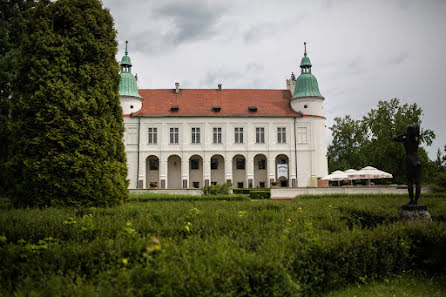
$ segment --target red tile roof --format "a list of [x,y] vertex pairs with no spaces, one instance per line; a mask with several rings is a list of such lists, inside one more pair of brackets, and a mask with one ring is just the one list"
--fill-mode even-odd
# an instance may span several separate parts
[[[135,116],[146,116],[150,117],[155,116],[178,116],[201,117],[205,116],[248,117],[294,117],[299,115],[291,109],[289,102],[291,95],[290,90],[270,90],[248,89],[223,89],[220,91],[216,89],[181,89],[177,95],[174,89],[140,89],[139,92],[144,99],[142,108],[139,112],[132,114]],[[252,112],[248,110],[248,106],[253,106],[257,107],[257,112]],[[213,111],[212,107],[222,107],[219,112]],[[178,111],[172,112],[170,107],[178,107]]]

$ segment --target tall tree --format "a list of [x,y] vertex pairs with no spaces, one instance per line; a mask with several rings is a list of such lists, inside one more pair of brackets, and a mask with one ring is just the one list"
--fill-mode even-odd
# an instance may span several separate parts
[[366,138],[364,126],[360,120],[354,120],[348,115],[343,118],[337,117],[334,119],[335,123],[331,128],[333,139],[332,144],[328,147],[329,165],[330,172],[337,170],[346,170],[352,168],[356,168],[363,167],[366,161],[366,157],[361,153],[361,148]]
[[0,193],[4,192],[7,186],[8,176],[5,165],[8,157],[9,136],[7,127],[9,119],[10,113],[11,82],[16,72],[16,66],[18,49],[21,43],[22,36],[25,26],[25,15],[27,10],[35,5],[34,0],[2,0],[0,3]]
[[[328,149],[329,166],[331,171],[339,169],[344,170],[350,168],[354,168],[358,169],[367,165],[371,165],[393,174],[396,181],[401,182],[406,182],[405,165],[405,154],[404,147],[399,143],[392,142],[392,137],[405,131],[407,125],[421,123],[422,110],[416,103],[412,104],[401,104],[399,99],[395,98],[388,101],[379,101],[377,108],[371,109],[369,113],[361,120],[352,120],[349,115],[342,119],[335,120],[335,124],[330,128],[333,134],[334,140]],[[419,147],[419,155],[426,170],[423,171],[424,178],[429,176],[430,161],[426,152],[423,147]],[[421,144],[430,145],[435,137],[435,133],[431,130],[427,129],[421,129]]]
[[11,131],[13,141],[12,150],[14,154],[7,164],[14,186],[9,193],[18,204],[42,206],[52,205],[56,206],[63,205],[108,206],[125,202],[128,197],[127,167],[123,142],[123,121],[119,98],[119,68],[115,57],[117,50],[116,33],[113,27],[113,20],[108,10],[104,9],[99,0],[60,0],[56,2],[42,1],[30,12],[20,53],[17,76],[13,84]]

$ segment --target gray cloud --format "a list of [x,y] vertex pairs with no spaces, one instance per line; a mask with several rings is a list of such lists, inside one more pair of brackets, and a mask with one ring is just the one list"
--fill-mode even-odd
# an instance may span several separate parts
[[388,60],[388,63],[391,64],[397,65],[402,63],[407,60],[408,56],[409,58],[409,53],[406,51],[400,53],[396,55],[395,55]]
[[172,25],[172,28],[164,38],[168,38],[175,45],[190,41],[204,39],[215,33],[214,27],[218,20],[226,10],[223,6],[210,6],[208,1],[197,1],[193,2],[185,1],[180,1],[178,2],[170,2],[154,9],[153,14],[154,18],[166,19],[170,21]]

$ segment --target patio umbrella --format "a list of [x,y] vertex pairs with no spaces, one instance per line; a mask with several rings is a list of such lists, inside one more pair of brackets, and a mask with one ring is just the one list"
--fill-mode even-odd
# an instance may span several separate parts
[[322,180],[334,181],[338,181],[338,187],[339,185],[339,181],[344,180],[348,180],[348,175],[342,171],[338,170],[336,171],[335,171],[329,175],[325,177],[322,178]]
[[352,180],[357,179],[359,177],[358,174],[358,170],[353,169],[349,169],[343,172],[346,173],[352,185]]
[[370,185],[370,179],[378,179],[389,178],[393,178],[393,175],[389,173],[379,170],[371,166],[367,166],[358,171],[357,174],[359,177],[359,179],[368,179]]

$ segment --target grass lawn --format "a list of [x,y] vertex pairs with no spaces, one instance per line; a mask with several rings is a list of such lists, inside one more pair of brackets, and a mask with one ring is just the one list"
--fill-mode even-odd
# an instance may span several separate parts
[[361,285],[362,284],[351,285],[346,288],[330,292],[323,295],[325,297],[358,297],[362,296],[379,297],[442,297],[446,296],[446,276],[429,276],[420,274],[404,273],[392,278],[387,278],[383,280],[375,281]]
[[110,208],[77,208],[13,209],[8,201],[0,200],[0,296],[306,296],[326,294],[342,294],[333,296],[376,296],[375,291],[390,292],[394,290],[410,293],[425,292],[411,287],[431,289],[431,295],[438,291],[444,294],[444,288],[438,285],[444,280],[425,277],[413,283],[410,276],[394,277],[406,270],[442,274],[446,273],[446,199],[444,195],[422,196],[422,202],[427,205],[434,222],[427,224],[403,224],[398,222],[398,208],[408,201],[406,197],[385,195],[369,197],[362,195],[357,197],[307,197],[293,201],[245,200],[200,200],[178,197],[177,201],[155,200],[151,196],[144,202],[131,202],[122,206]]

